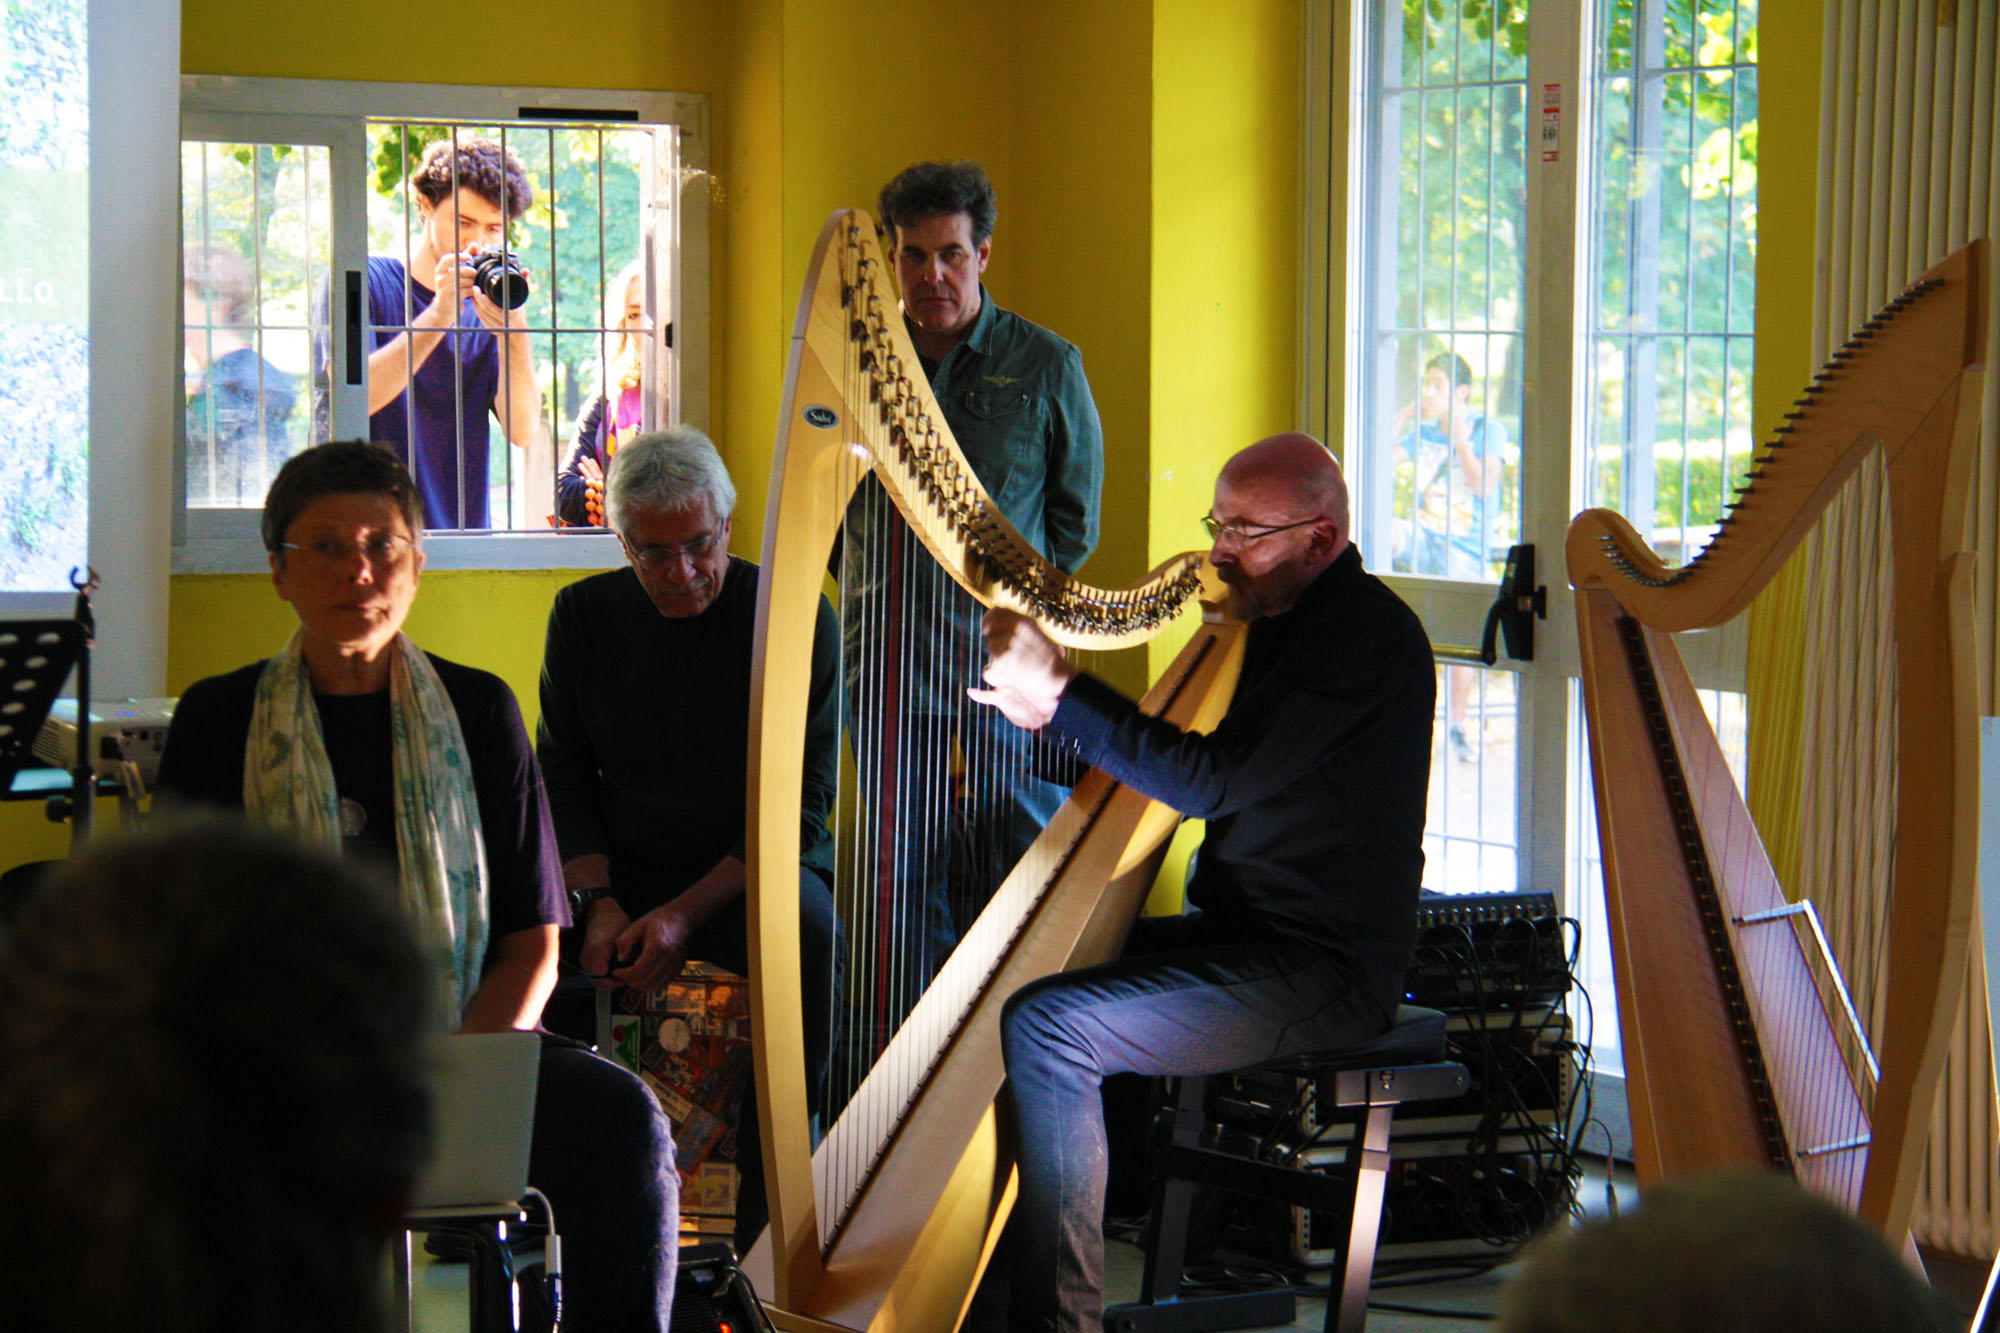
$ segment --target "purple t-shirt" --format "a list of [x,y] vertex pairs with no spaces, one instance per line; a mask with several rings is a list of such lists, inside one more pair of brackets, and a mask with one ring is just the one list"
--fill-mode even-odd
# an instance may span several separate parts
[[[488,493],[490,424],[500,378],[499,346],[495,335],[482,324],[470,299],[462,307],[458,322],[466,327],[449,332],[417,369],[410,387],[397,399],[371,415],[370,436],[375,442],[390,445],[411,469],[423,503],[426,529],[477,529],[489,527]],[[405,332],[411,318],[430,304],[436,293],[414,279],[408,279],[401,260],[375,255],[368,260],[369,321],[378,348]]]

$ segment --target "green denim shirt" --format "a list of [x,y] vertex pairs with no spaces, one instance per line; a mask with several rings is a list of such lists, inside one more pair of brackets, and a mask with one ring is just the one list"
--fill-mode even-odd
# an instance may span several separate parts
[[1067,572],[1074,572],[1094,549],[1099,537],[1103,457],[1102,428],[1077,349],[1058,335],[999,307],[981,285],[981,308],[966,338],[934,366],[924,365],[952,434],[1001,512],[1040,553]]

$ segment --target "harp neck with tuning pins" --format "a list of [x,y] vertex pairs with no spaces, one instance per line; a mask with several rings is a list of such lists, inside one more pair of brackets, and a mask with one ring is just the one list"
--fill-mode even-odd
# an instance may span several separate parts
[[[1610,511],[1588,510],[1571,525],[1566,556],[1577,599],[1585,697],[1635,1154],[1640,1180],[1728,1165],[1783,1168],[1900,1240],[1908,1227],[1932,1106],[1965,971],[1974,884],[1976,699],[1970,602],[1973,558],[1962,549],[1987,330],[1988,244],[1981,240],[1931,270],[1837,351],[1751,466],[1750,481],[1709,546],[1684,568],[1666,567],[1627,521]],[[1887,583],[1893,604],[1894,821],[1878,1024],[1864,1034],[1808,904],[1790,902],[1778,882],[1671,637],[1731,619],[1771,580],[1849,476],[1879,450],[1893,534]]]
[[[814,1146],[810,1139],[797,976],[798,807],[813,620],[832,551],[857,486],[871,474],[935,564],[979,603],[1023,611],[1070,648],[1113,648],[1137,644],[1171,625],[1204,584],[1200,555],[1177,556],[1129,589],[1090,588],[1041,558],[997,509],[952,438],[907,334],[873,223],[860,212],[839,212],[824,228],[814,253],[794,330],[768,509],[753,667],[748,849],[754,1055],[771,1224],[744,1264],[782,1328],[949,1330],[958,1324],[1011,1202],[1011,1167],[994,1106],[1001,1083],[999,1006],[1027,980],[1115,955],[1149,888],[1177,815],[1091,771],[998,889]],[[1142,705],[1190,729],[1213,727],[1234,688],[1242,627],[1210,614]],[[899,811],[847,812],[849,820],[900,815]],[[849,975],[871,974],[858,957]]]

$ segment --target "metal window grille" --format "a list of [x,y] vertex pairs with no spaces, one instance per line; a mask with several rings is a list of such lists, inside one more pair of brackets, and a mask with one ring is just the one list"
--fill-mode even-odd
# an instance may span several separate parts
[[270,478],[288,455],[325,437],[310,432],[311,345],[324,336],[323,311],[314,311],[312,294],[326,282],[329,265],[329,152],[322,146],[192,142],[182,144],[183,327],[186,503],[194,507],[253,508],[260,506]]
[[1605,0],[1594,69],[1599,131],[1595,176],[1588,459],[1585,502],[1618,509],[1651,538],[1663,558],[1678,562],[1693,556],[1713,532],[1754,452],[1750,421],[1754,331],[1756,44],[1755,3],[1670,3],[1666,0]]
[[[551,123],[487,124],[370,120],[374,175],[368,195],[369,251],[401,258],[406,272],[422,241],[414,193],[404,186],[428,143],[490,139],[522,162],[534,193],[528,208],[508,226],[504,249],[529,272],[529,295],[523,311],[540,414],[532,427],[517,425],[511,441],[500,419],[465,401],[467,352],[485,332],[466,305],[435,353],[455,358],[450,385],[457,426],[457,511],[470,527],[535,529],[555,522],[556,475],[577,463],[578,430],[598,395],[607,395],[615,418],[620,394],[613,383],[623,330],[637,344],[639,419],[626,436],[672,421],[670,255],[653,242],[672,233],[657,213],[671,198],[654,184],[672,169],[671,127]],[[636,265],[644,312],[637,328],[622,330],[611,309],[624,301],[611,287]],[[503,354],[496,402],[508,399],[523,369]],[[414,394],[382,410],[402,412],[407,433],[415,430]],[[406,332],[418,309],[410,306],[402,324],[374,325],[381,332]],[[486,420],[486,439],[467,438],[466,420]]]
[[[678,130],[671,125],[549,121],[487,122],[364,120],[365,160],[348,165],[324,145],[187,140],[182,147],[184,478],[189,509],[256,509],[282,459],[309,444],[340,436],[379,435],[384,417],[400,412],[406,434],[413,416],[409,393],[371,417],[337,421],[334,406],[336,277],[333,271],[339,194],[359,188],[370,254],[408,262],[423,242],[408,177],[428,143],[492,138],[520,160],[532,188],[532,204],[507,229],[503,248],[528,270],[530,295],[522,310],[532,369],[500,357],[498,403],[528,374],[538,412],[516,424],[513,443],[490,403],[466,403],[465,347],[486,332],[467,304],[431,357],[443,357],[454,466],[438,487],[453,494],[445,527],[545,530],[555,519],[556,475],[576,463],[577,432],[596,398],[609,389],[612,441],[670,424],[678,415],[673,341]],[[407,304],[390,319],[373,323],[362,345],[408,330],[419,307]],[[611,293],[629,274],[643,310],[637,324],[622,328],[625,292]],[[486,426],[483,447],[466,423]]]
[[[1490,583],[1519,531],[1526,240],[1526,7],[1457,0],[1441,5],[1376,3],[1366,26],[1360,289],[1363,315],[1357,347],[1359,443],[1347,452],[1360,543],[1372,568],[1467,582]],[[1513,889],[1518,876],[1516,810],[1517,684],[1511,672],[1441,665],[1426,839],[1426,886],[1457,891]]]
[[[1527,5],[1500,0],[1378,0],[1367,7],[1358,51],[1361,104],[1355,399],[1348,460],[1358,539],[1372,567],[1463,582],[1489,582],[1519,528],[1525,342]],[[1592,406],[1578,498],[1621,508],[1671,556],[1691,554],[1723,512],[1730,485],[1747,468],[1754,300],[1756,57],[1755,5],[1734,0],[1601,0],[1593,60],[1598,136],[1591,170],[1589,364],[1584,381]],[[1516,872],[1517,681],[1508,673],[1442,665],[1425,879],[1433,888],[1509,889]],[[1449,394],[1471,384],[1457,419],[1482,423],[1481,438],[1454,437],[1450,415],[1425,399],[1424,372],[1442,363]],[[1567,460],[1552,451],[1528,465],[1559,468]],[[1483,476],[1463,459],[1466,447],[1497,476]]]
[[[1375,568],[1485,582],[1519,529],[1519,470],[1513,449],[1520,438],[1526,241],[1524,130],[1526,111],[1525,7],[1464,0],[1458,4],[1373,6],[1367,48],[1361,283],[1364,318],[1359,354],[1361,450],[1351,450],[1361,542]],[[1442,373],[1445,402],[1425,395],[1426,376]]]
[[1452,664],[1439,666],[1430,788],[1426,820],[1424,887],[1448,892],[1509,892],[1517,888],[1516,777],[1518,769],[1518,677],[1512,672]]

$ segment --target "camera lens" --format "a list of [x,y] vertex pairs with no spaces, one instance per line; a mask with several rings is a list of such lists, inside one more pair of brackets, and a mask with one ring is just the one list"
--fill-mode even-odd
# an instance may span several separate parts
[[502,309],[519,309],[529,298],[529,284],[527,272],[511,255],[496,251],[480,254],[473,262],[476,284],[481,293]]

